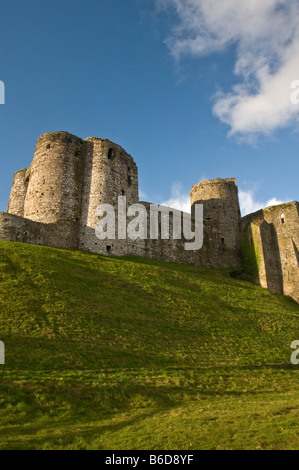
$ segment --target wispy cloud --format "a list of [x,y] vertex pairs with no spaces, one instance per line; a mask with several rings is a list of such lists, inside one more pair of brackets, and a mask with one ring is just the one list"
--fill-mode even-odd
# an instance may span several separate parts
[[256,211],[270,206],[282,204],[287,201],[280,200],[275,197],[271,198],[266,201],[261,201],[257,199],[256,192],[256,186],[248,190],[239,190],[239,195],[240,207],[242,216],[252,213]]
[[141,189],[139,189],[139,199],[142,200],[146,200],[147,198],[147,196],[145,192]]
[[291,83],[299,78],[299,0],[246,0],[156,0],[160,6],[173,8],[177,16],[177,23],[166,42],[174,57],[178,59],[184,55],[202,56],[224,51],[231,45],[235,45],[236,53],[234,71],[240,82],[228,92],[218,92],[214,97],[213,113],[223,122],[230,126],[229,134],[251,139],[258,134],[272,134],[276,129],[299,123],[299,106],[291,103]]
[[191,211],[190,194],[188,191],[184,190],[183,185],[179,182],[174,182],[171,189],[171,193],[170,198],[160,203],[162,204],[162,205],[176,209],[180,210],[181,211],[190,213]]
[[[239,189],[239,199],[241,212],[242,216],[252,213],[256,211],[270,206],[282,204],[286,201],[273,197],[267,200],[260,200],[257,195],[258,188],[258,184],[254,184],[248,189]],[[166,200],[160,203],[163,205],[186,212],[191,213],[190,199],[190,195],[189,191],[185,190],[180,182],[176,182],[172,185],[170,197]]]

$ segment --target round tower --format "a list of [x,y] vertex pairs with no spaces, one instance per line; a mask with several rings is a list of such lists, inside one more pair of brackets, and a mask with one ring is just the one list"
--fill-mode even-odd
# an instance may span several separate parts
[[35,150],[33,161],[26,175],[28,185],[24,209],[24,217],[28,218],[34,221],[45,223],[54,223],[60,220],[65,220],[78,225],[80,216],[81,202],[81,195],[83,179],[84,165],[84,151],[82,139],[65,132],[53,132],[44,134],[38,138]]
[[213,180],[205,180],[193,186],[190,193],[192,210],[194,213],[194,205],[199,203],[203,204],[204,234],[202,253],[201,253],[203,265],[213,268],[239,268],[242,264],[241,258],[240,227],[240,211],[237,186],[235,178],[230,178],[224,179],[218,178]]
[[101,253],[123,254],[126,241],[122,240],[102,241],[95,237],[95,228],[100,219],[96,214],[96,209],[102,204],[106,203],[111,205],[117,210],[119,196],[125,196],[128,205],[138,202],[138,169],[133,159],[123,148],[107,139],[89,137],[84,141],[85,147],[85,171],[82,198],[82,207],[80,229],[79,245],[80,249],[84,249]]
[[86,151],[85,164],[85,175],[82,214],[88,226],[94,227],[98,220],[95,214],[97,208],[100,204],[107,203],[117,206],[118,200],[118,196],[126,196],[128,204],[132,204],[138,201],[138,180],[137,167],[133,159],[123,148],[107,139],[90,137],[85,140]]

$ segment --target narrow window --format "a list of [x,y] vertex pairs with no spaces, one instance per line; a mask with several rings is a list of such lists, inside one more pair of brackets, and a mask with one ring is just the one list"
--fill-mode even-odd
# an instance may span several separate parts
[[284,224],[285,223],[285,219],[284,214],[281,214],[280,218],[281,216],[281,223]]
[[108,159],[112,159],[113,157],[113,149],[111,148],[109,148],[108,153]]
[[49,144],[47,144],[46,149],[50,149],[51,145]]
[[111,252],[111,246],[109,245],[107,245],[106,248],[107,253],[110,254]]
[[221,241],[221,242],[224,247],[225,241],[224,236],[223,238],[222,236]]
[[122,196],[126,195],[125,194],[124,190],[122,188]]

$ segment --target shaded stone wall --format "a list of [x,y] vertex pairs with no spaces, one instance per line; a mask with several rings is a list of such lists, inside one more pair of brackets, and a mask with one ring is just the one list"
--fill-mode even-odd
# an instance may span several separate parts
[[[242,234],[244,246],[254,245],[256,250],[253,250],[251,263],[255,257],[258,272],[255,277],[256,282],[274,292],[289,295],[299,302],[299,258],[298,254],[299,242],[299,203],[294,201],[289,203],[273,206],[249,215],[242,219]],[[245,264],[245,270],[248,266],[248,260]]]
[[72,225],[67,221],[61,220],[52,224],[44,224],[11,214],[0,212],[0,239],[6,241],[10,241],[55,247],[60,248],[77,249],[77,243],[72,234]]

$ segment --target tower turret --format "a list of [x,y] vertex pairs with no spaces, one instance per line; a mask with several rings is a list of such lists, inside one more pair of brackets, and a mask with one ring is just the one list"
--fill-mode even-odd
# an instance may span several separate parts
[[237,186],[235,178],[230,178],[224,179],[218,178],[213,180],[204,180],[192,187],[190,194],[192,210],[195,204],[199,203],[203,204],[204,230],[203,248],[201,253],[203,265],[214,268],[237,268],[241,267],[240,231],[240,211]]
[[40,136],[37,142],[33,160],[27,173],[28,187],[25,202],[24,217],[38,222],[47,223],[54,223],[58,220],[62,219],[74,222],[79,221],[79,217],[81,204],[81,195],[83,179],[84,159],[83,140],[66,132],[53,132],[44,134]]
[[89,137],[84,141],[85,147],[85,167],[80,228],[80,233],[79,248],[105,254],[109,251],[113,254],[123,254],[126,242],[121,240],[109,241],[106,240],[102,241],[97,238],[95,234],[95,228],[100,218],[96,214],[96,210],[99,205],[107,203],[113,206],[117,209],[118,199],[119,196],[126,196],[127,205],[138,202],[138,172],[137,167],[133,159],[123,148],[107,139]]

